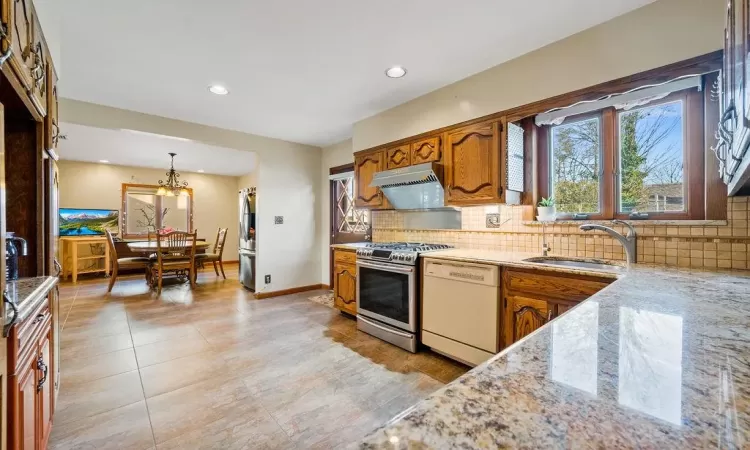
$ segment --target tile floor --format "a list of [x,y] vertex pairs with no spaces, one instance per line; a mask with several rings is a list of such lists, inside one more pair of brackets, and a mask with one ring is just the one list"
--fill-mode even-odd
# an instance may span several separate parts
[[413,355],[356,330],[354,321],[307,298],[322,291],[257,300],[234,279],[218,280],[211,271],[200,274],[199,286],[194,292],[182,285],[166,286],[160,298],[149,292],[142,277],[121,278],[108,296],[104,280],[61,285],[61,386],[50,444],[50,449],[146,449],[333,448],[354,442],[395,415],[464,373],[469,368],[430,352]]

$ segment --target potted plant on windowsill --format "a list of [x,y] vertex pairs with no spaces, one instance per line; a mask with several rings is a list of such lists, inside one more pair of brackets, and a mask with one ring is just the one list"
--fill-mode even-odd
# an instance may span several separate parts
[[551,198],[544,198],[538,203],[537,212],[538,210],[537,221],[554,221],[556,218],[556,211],[555,202],[554,198],[550,197]]

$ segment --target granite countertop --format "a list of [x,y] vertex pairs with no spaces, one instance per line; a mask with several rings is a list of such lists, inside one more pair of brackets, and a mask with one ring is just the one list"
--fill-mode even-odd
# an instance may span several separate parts
[[357,243],[334,244],[333,244],[329,247],[336,249],[355,250],[359,248],[365,247],[367,244],[371,244],[371,242],[361,242]]
[[[359,444],[362,448],[679,448],[749,448],[750,436],[750,272],[714,272],[636,264],[621,273],[608,275],[618,279],[584,302],[391,420]],[[526,263],[524,254],[456,249],[430,253],[427,257],[602,275],[607,274]]]
[[[10,301],[14,303],[18,310],[18,315],[15,319],[15,323],[25,320],[38,307],[40,303],[46,299],[47,293],[58,283],[58,278],[49,276],[40,276],[38,277],[23,278],[16,280],[7,282],[7,291]],[[13,315],[12,308],[7,304],[5,310],[6,313],[4,334],[7,335],[9,321],[13,319]]]

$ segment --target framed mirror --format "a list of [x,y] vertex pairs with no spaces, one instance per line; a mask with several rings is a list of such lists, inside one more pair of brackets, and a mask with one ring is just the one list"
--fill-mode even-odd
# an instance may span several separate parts
[[159,230],[166,229],[193,232],[193,191],[189,188],[183,188],[183,195],[158,195],[159,186],[155,185],[134,184],[122,183],[122,238],[129,239],[147,238],[149,232],[153,233]]

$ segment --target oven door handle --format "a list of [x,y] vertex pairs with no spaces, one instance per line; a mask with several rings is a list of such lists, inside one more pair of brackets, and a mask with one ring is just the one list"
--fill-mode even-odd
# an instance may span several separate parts
[[414,335],[396,330],[395,328],[383,326],[371,320],[369,320],[361,314],[357,316],[357,320],[360,320],[367,323],[367,324],[386,332],[410,339],[414,337]]
[[357,266],[374,269],[400,273],[406,274],[410,274],[414,272],[414,267],[399,266],[390,264],[378,263],[371,263],[357,260]]

